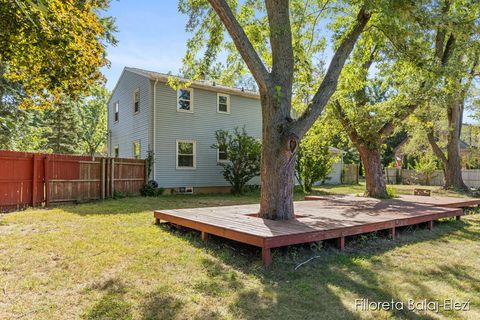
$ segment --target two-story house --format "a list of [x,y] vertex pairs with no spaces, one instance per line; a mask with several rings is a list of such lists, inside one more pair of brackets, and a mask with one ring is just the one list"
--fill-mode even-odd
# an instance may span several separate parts
[[193,81],[188,88],[175,90],[167,84],[169,76],[165,74],[134,68],[125,67],[112,93],[108,106],[108,117],[109,137],[108,146],[110,155],[115,157],[146,158],[149,150],[154,153],[154,164],[152,169],[151,178],[157,181],[160,187],[179,190],[186,187],[193,187],[195,191],[216,192],[229,190],[229,184],[224,180],[218,163],[225,160],[225,154],[211,147],[215,142],[215,132],[220,129],[233,131],[235,127],[245,127],[248,134],[261,139],[261,109],[259,95],[255,92],[217,85],[213,82],[201,81]]

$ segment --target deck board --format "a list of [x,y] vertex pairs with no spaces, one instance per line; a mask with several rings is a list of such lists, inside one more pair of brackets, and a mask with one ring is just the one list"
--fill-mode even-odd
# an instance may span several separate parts
[[153,213],[156,219],[168,222],[201,231],[203,239],[208,239],[208,234],[211,234],[249,244],[262,248],[264,263],[268,264],[270,257],[269,249],[277,247],[322,240],[340,238],[339,243],[344,243],[344,237],[380,230],[389,229],[394,235],[396,227],[434,221],[441,218],[462,216],[463,212],[461,208],[434,207],[431,203],[419,203],[410,199],[392,199],[382,200],[349,196],[329,196],[314,198],[318,201],[302,201],[294,203],[297,219],[288,221],[275,221],[251,216],[259,211],[259,204],[168,210],[157,210]]

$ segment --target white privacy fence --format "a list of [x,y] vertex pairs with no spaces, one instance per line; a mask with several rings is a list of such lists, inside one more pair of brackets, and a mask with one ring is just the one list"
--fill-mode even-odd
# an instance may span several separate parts
[[[432,176],[428,177],[420,173],[415,170],[392,168],[386,168],[385,173],[388,183],[393,184],[397,184],[401,183],[406,184],[419,184],[437,186],[442,186],[444,183],[444,175],[442,170],[436,170]],[[462,172],[462,176],[465,183],[468,187],[475,188],[480,188],[480,169],[463,169]]]

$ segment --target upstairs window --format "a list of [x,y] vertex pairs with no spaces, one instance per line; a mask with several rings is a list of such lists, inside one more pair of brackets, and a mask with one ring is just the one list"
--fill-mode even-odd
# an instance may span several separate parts
[[191,89],[178,89],[177,94],[177,111],[182,112],[193,112],[193,102],[192,104],[193,98],[193,90]]
[[138,87],[134,92],[133,99],[133,101],[134,113],[138,113],[140,109],[140,91]]
[[219,148],[217,150],[217,161],[219,162],[223,162],[228,161],[227,149],[226,146],[219,146]]
[[218,94],[217,97],[217,112],[220,113],[230,113],[230,96],[225,94]]
[[189,140],[177,140],[177,169],[194,169],[196,166],[196,142]]
[[118,101],[114,103],[114,122],[118,122],[119,120],[119,103]]
[[133,158],[136,159],[140,159],[140,142],[138,141],[134,141],[132,144],[132,150]]
[[119,147],[117,144],[114,148],[114,157],[118,158],[119,156]]

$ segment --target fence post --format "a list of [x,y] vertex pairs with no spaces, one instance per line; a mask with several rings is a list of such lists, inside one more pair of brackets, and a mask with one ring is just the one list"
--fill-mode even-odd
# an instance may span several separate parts
[[36,198],[37,192],[37,154],[34,154],[32,160],[32,207],[36,207],[36,203],[37,197]]
[[50,195],[49,176],[49,158],[47,155],[44,159],[44,175],[45,195],[45,206],[48,207],[50,203]]
[[111,189],[110,187],[111,193],[111,197],[115,196],[114,195],[114,172],[115,162],[113,158],[111,158],[111,176],[110,174],[111,178]]
[[105,179],[106,175],[105,168],[106,170],[105,163],[105,158],[101,158],[101,199],[104,200],[105,198],[105,186],[106,182]]

